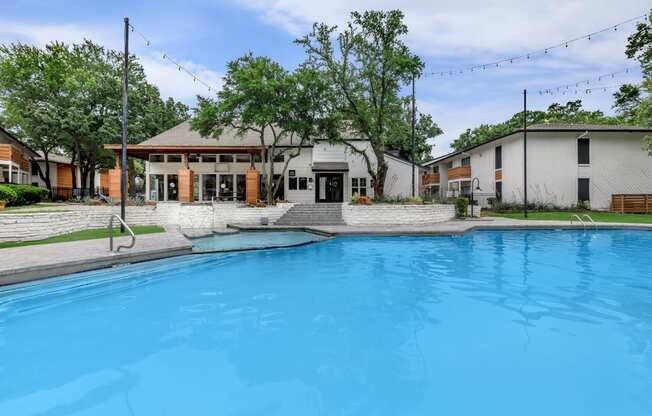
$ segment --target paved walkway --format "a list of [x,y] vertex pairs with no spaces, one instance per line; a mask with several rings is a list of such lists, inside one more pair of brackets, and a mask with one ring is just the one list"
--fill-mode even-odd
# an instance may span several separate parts
[[[191,253],[192,243],[176,230],[169,230],[164,233],[145,234],[136,236],[136,245],[131,249],[124,249],[117,253],[109,251],[109,239],[100,239],[38,245],[0,249],[0,286],[8,284],[97,269],[118,264],[131,263],[187,254]],[[114,246],[130,244],[130,237],[119,237],[114,240]]]

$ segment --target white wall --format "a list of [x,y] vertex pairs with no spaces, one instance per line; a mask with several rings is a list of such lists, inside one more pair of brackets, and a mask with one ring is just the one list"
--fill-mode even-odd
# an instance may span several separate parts
[[[386,155],[385,159],[388,166],[388,170],[385,185],[385,192],[387,196],[406,198],[412,196],[412,165],[396,158]],[[419,195],[419,188],[420,174],[418,165],[414,168],[415,174],[415,195]]]

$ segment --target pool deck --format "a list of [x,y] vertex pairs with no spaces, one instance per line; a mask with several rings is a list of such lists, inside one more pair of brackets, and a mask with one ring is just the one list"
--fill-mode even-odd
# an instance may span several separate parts
[[[136,244],[134,248],[115,253],[108,250],[108,239],[101,239],[0,249],[0,286],[125,264],[190,254],[192,253],[192,243],[190,239],[215,233],[227,233],[236,230],[259,231],[301,230],[333,236],[343,235],[461,235],[474,230],[565,229],[581,229],[586,228],[579,224],[570,225],[568,221],[518,220],[502,218],[482,218],[462,221],[457,220],[434,224],[383,226],[300,226],[294,227],[269,225],[261,226],[230,224],[230,229],[214,230],[182,230],[169,229],[164,233],[138,235]],[[610,223],[598,223],[594,226],[587,226],[586,230],[601,229],[621,229],[652,230],[652,224]],[[116,245],[129,242],[130,237],[116,238]]]
[[[133,263],[181,255],[192,254],[192,243],[177,230],[168,230],[164,233],[160,233],[137,235],[135,248],[130,249],[124,249],[117,253],[109,251],[107,238],[99,239],[8,248],[0,250],[0,286],[91,270],[109,267],[120,264]],[[130,242],[130,236],[115,238],[113,247]]]

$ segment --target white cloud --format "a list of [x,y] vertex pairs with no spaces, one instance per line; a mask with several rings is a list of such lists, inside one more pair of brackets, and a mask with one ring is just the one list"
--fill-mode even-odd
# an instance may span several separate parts
[[[84,39],[90,39],[104,46],[115,49],[121,49],[123,36],[119,26],[64,24],[40,24],[0,20],[0,43],[21,42],[43,46],[48,43],[56,40],[66,43],[80,42]],[[133,39],[131,52],[136,54],[145,71],[149,81],[158,86],[164,98],[171,97],[191,105],[194,103],[196,95],[210,95],[208,89],[199,82],[195,82],[191,76],[178,70],[176,66],[170,62],[162,59],[163,53],[154,53],[139,44],[138,39]],[[206,83],[212,86],[214,92],[221,87],[222,77],[218,72],[211,70],[203,65],[184,59],[180,64]]]

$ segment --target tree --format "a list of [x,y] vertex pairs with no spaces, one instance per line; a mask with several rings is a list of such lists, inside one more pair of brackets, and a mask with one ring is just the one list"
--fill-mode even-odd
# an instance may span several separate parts
[[72,68],[63,57],[66,53],[65,45],[58,43],[53,43],[42,49],[18,43],[0,47],[0,105],[4,110],[4,120],[7,128],[34,148],[42,152],[45,162],[45,173],[37,166],[39,175],[51,192],[53,187],[50,181],[49,155],[56,149],[61,148],[60,136],[62,132],[60,120],[65,101],[68,78]]
[[[583,109],[581,100],[570,101],[563,105],[558,103],[551,104],[546,111],[528,111],[527,116],[527,121],[528,125],[547,123],[578,123],[601,124],[618,124],[622,122],[622,119],[617,117],[605,116],[603,112],[598,110],[590,111]],[[510,133],[521,128],[523,124],[523,112],[519,112],[508,120],[504,122],[491,125],[485,124],[473,129],[468,129],[456,140],[452,143],[452,147],[456,150],[461,150],[484,143],[490,140]]]
[[[412,119],[411,98],[405,97],[401,114],[388,135],[387,148],[399,151],[400,155],[406,159],[412,160]],[[444,133],[433,120],[431,115],[419,112],[417,107],[415,121],[415,162],[419,163],[431,159],[432,145],[427,141]]]
[[[303,147],[311,143],[317,138],[323,138],[327,140],[333,136],[337,130],[337,120],[328,108],[330,89],[322,74],[309,64],[303,65],[291,74],[275,62],[266,57],[258,57],[248,54],[228,64],[228,70],[224,79],[223,88],[218,94],[217,100],[199,97],[197,110],[191,126],[204,136],[210,136],[218,138],[225,128],[233,128],[240,137],[248,132],[255,132],[259,136],[261,153],[267,153],[268,157],[262,159],[262,168],[267,200],[271,204],[283,183],[283,178],[291,160],[299,156]],[[279,155],[284,155],[283,169],[278,179],[274,182],[274,158]],[[284,147],[279,147],[283,140]]]
[[388,168],[384,153],[403,115],[401,89],[411,81],[412,77],[420,77],[424,66],[420,58],[412,53],[402,40],[409,31],[403,21],[403,14],[400,10],[387,11],[351,12],[351,20],[337,36],[337,42],[332,41],[338,27],[319,23],[314,24],[311,32],[294,42],[303,47],[308,56],[309,62],[324,73],[334,91],[336,106],[347,131],[370,142],[375,160],[371,159],[364,149],[360,149],[344,134],[338,136],[337,141],[346,145],[349,150],[363,158],[369,174],[374,180],[374,190],[376,197],[383,198],[386,173]]
[[[614,94],[615,101],[615,107],[623,114],[629,117],[632,121],[641,126],[652,127],[652,13],[650,13],[646,22],[638,24],[635,33],[629,36],[625,52],[627,57],[631,59],[635,59],[639,61],[643,74],[643,81],[640,87],[630,86],[623,86],[618,93]],[[644,146],[652,157],[652,135],[646,135],[643,140]]]

